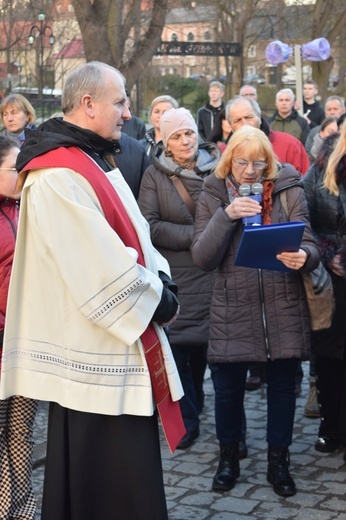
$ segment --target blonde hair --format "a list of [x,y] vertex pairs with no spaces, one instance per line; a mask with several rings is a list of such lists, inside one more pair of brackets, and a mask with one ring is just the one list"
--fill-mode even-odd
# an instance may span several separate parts
[[179,104],[176,99],[169,95],[162,95],[153,99],[150,106],[149,113],[149,119],[151,115],[153,111],[153,110],[157,104],[163,102],[170,103],[172,107],[176,109],[179,108]]
[[346,153],[346,126],[345,124],[341,126],[340,135],[330,156],[328,160],[323,182],[323,187],[327,189],[332,195],[339,196],[339,189],[336,180],[336,169],[339,163],[342,158]]
[[245,125],[235,132],[232,136],[219,162],[216,167],[215,172],[216,177],[223,179],[228,177],[232,170],[232,160],[238,153],[243,151],[253,160],[265,160],[268,165],[263,174],[264,179],[275,179],[278,175],[278,161],[273,151],[271,143],[265,134],[260,130],[249,125]]
[[34,107],[31,104],[25,97],[20,94],[10,94],[2,100],[0,107],[0,115],[3,119],[3,115],[6,109],[13,106],[27,115],[27,124],[34,125],[36,115]]
[[223,93],[225,90],[225,85],[222,83],[218,81],[211,81],[209,84],[209,89],[212,88],[217,88],[221,90]]

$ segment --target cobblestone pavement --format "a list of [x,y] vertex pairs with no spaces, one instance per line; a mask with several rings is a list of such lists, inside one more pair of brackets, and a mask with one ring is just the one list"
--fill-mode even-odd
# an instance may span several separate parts
[[[266,415],[266,402],[264,392],[260,390],[246,393],[246,412],[248,425],[247,440],[249,452],[248,457],[241,461],[241,473],[236,485],[230,492],[216,493],[211,490],[211,483],[218,464],[218,444],[215,438],[213,407],[213,387],[208,373],[205,383],[206,400],[205,409],[201,417],[201,435],[192,447],[184,451],[178,451],[171,455],[162,438],[162,452],[167,500],[170,520],[240,520],[244,519],[283,520],[346,520],[346,465],[343,461],[343,451],[338,451],[332,454],[323,454],[315,451],[314,446],[320,419],[311,419],[304,417],[303,411],[308,393],[308,364],[303,362],[304,374],[301,397],[297,398],[297,405],[293,444],[291,448],[291,472],[297,486],[298,492],[294,497],[282,498],[276,495],[266,480],[267,450],[265,439]],[[33,476],[38,505],[37,520],[40,520],[40,512],[43,478],[47,412],[47,405],[41,402],[35,426],[35,467]],[[115,513],[114,520],[141,520],[139,519],[117,519]]]

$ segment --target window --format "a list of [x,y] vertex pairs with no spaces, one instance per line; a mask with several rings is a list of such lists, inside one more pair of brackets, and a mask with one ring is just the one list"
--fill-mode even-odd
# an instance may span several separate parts
[[188,41],[194,41],[195,37],[194,39],[194,34],[191,32],[189,32],[187,38]]
[[176,33],[172,33],[171,37],[171,41],[175,42],[178,41],[178,38]]
[[253,58],[256,57],[256,45],[250,45],[248,49],[248,56],[249,58]]
[[210,31],[206,31],[204,34],[204,40],[206,41],[210,41],[211,39],[211,35]]

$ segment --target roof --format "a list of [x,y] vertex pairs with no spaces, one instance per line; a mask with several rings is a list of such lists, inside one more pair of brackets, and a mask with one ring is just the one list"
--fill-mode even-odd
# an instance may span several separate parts
[[211,22],[215,21],[217,15],[215,7],[207,6],[199,6],[190,9],[184,8],[177,8],[170,10],[167,14],[166,18],[165,25],[174,24],[181,24],[203,22]]
[[62,48],[58,54],[57,53],[56,59],[71,59],[84,58],[85,56],[83,41],[82,39],[75,38],[69,42]]

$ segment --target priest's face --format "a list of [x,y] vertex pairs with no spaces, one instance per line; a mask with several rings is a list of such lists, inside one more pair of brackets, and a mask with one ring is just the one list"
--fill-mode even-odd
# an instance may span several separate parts
[[121,131],[125,120],[131,119],[131,114],[128,107],[127,101],[127,97],[123,80],[120,74],[114,70],[106,70],[104,73],[104,87],[102,95],[96,99],[91,98],[93,113],[92,130],[102,137],[108,140],[118,140],[121,136]]

